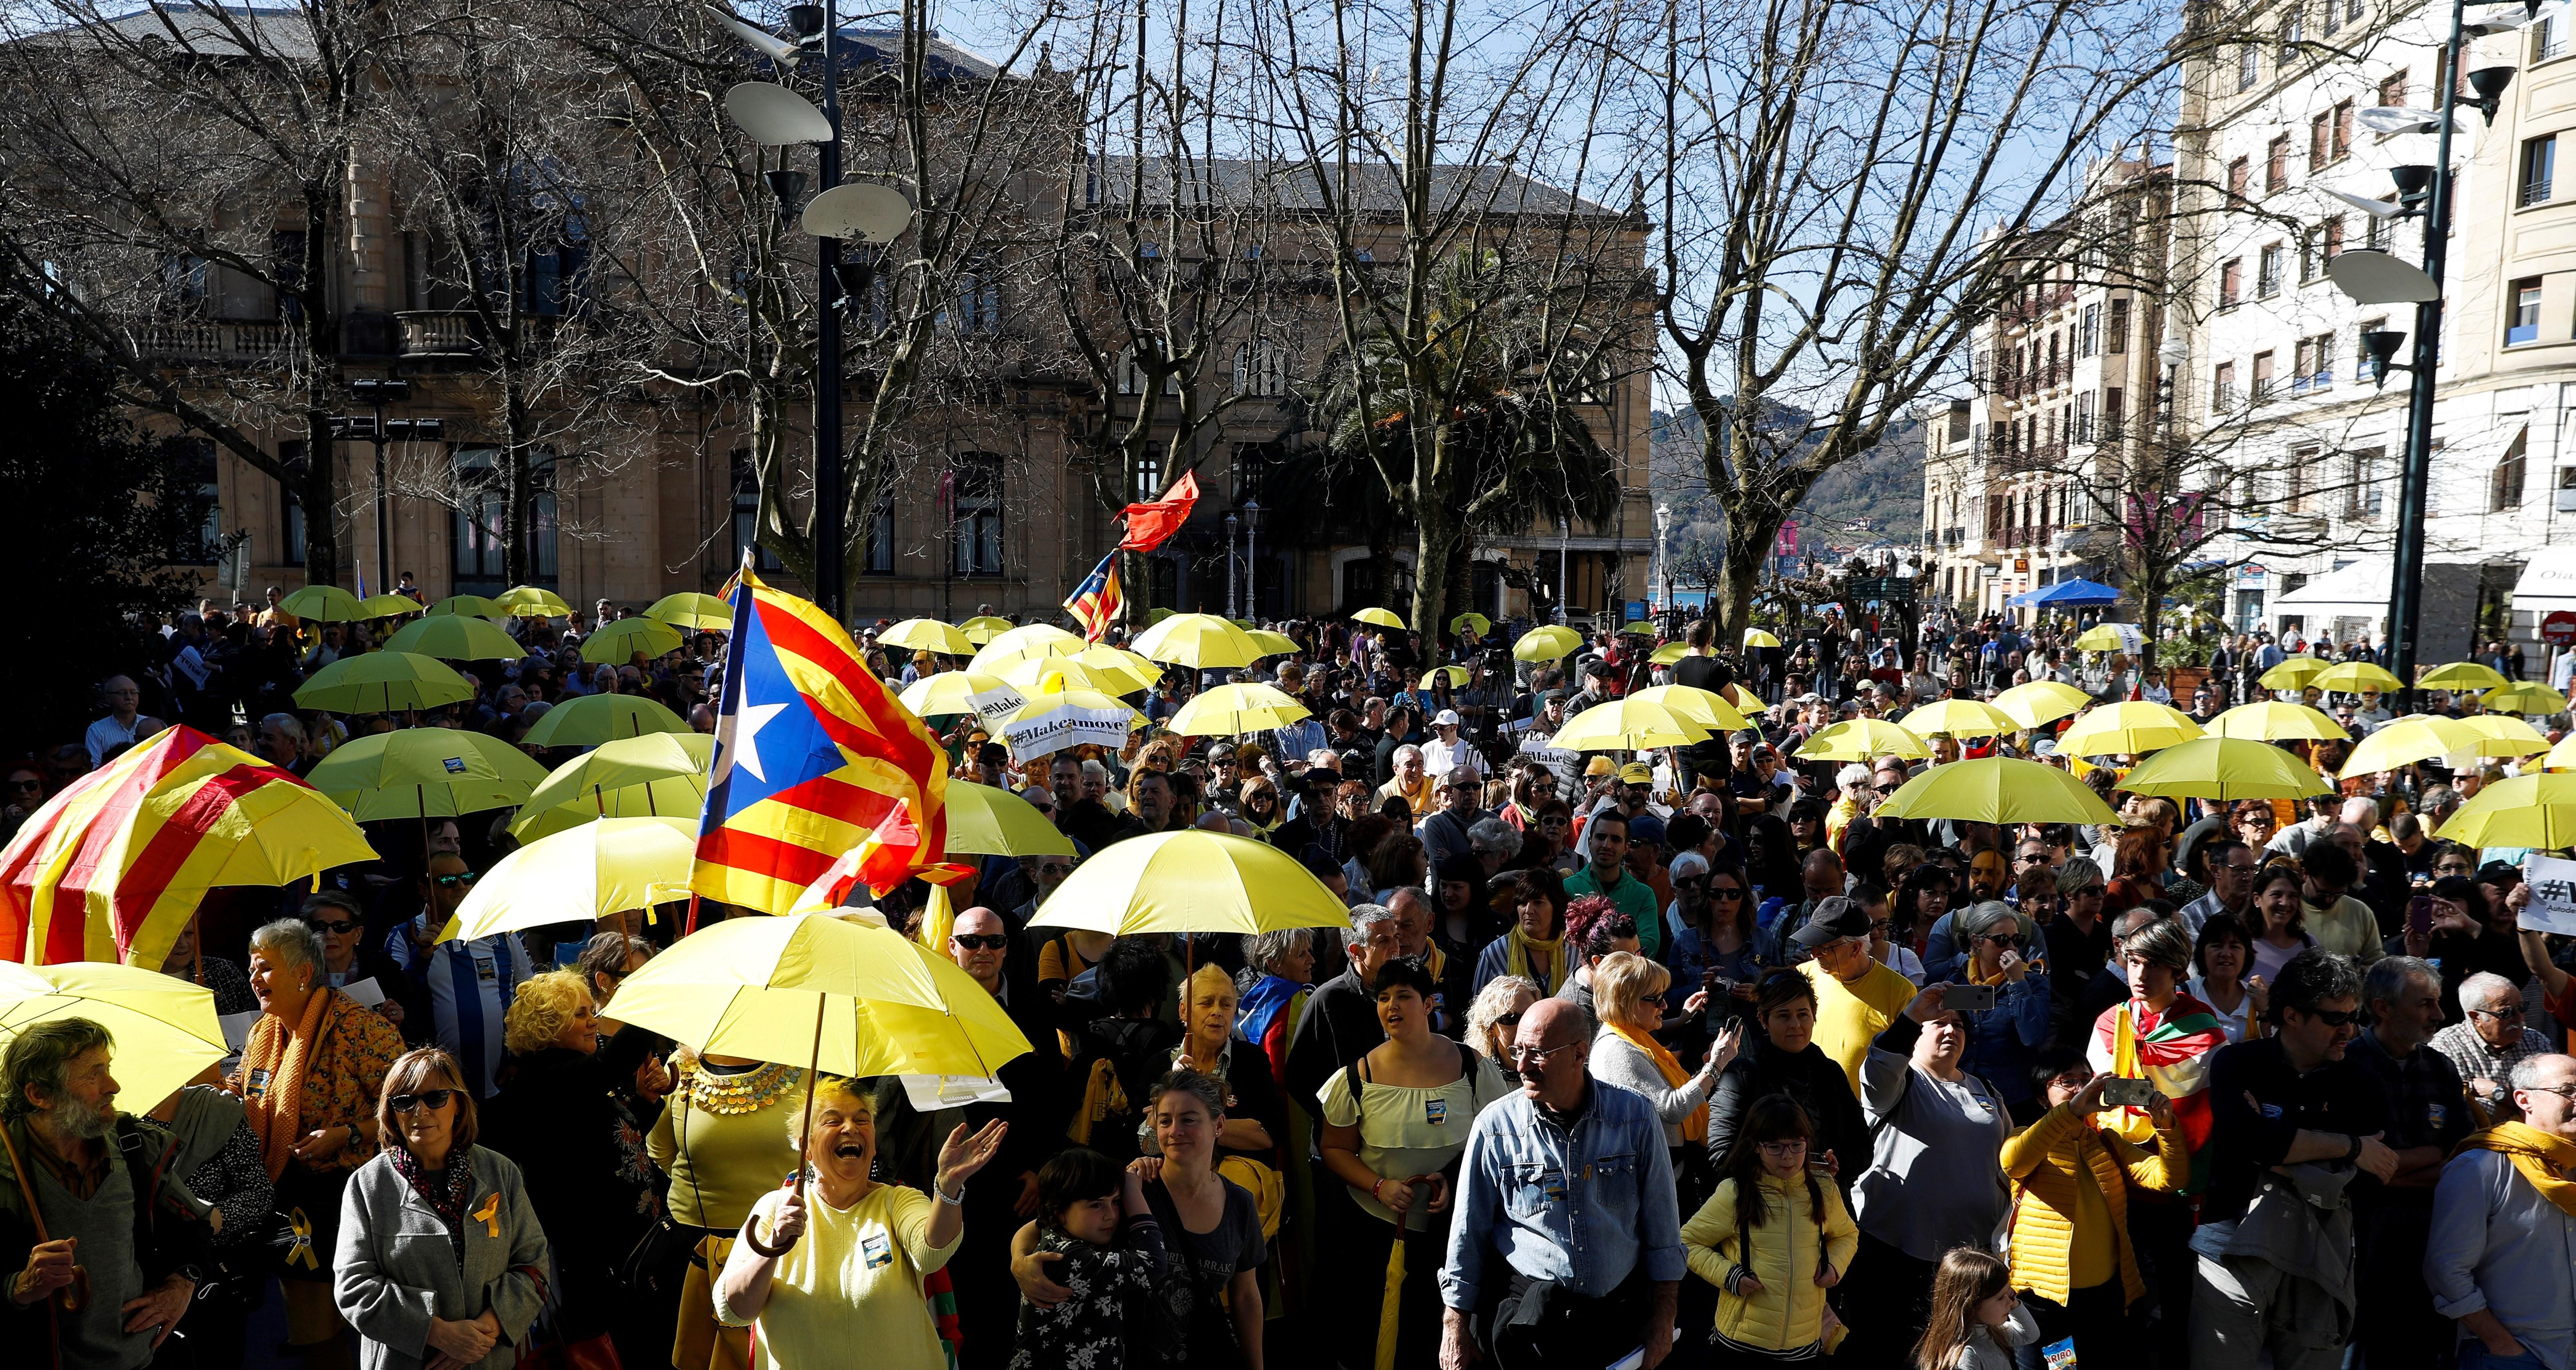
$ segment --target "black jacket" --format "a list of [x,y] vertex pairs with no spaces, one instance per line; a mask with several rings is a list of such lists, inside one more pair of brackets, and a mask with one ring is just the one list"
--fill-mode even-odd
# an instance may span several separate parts
[[1287,1090],[1303,1109],[1320,1118],[1319,1092],[1331,1076],[1383,1042],[1386,1036],[1375,1010],[1375,999],[1362,985],[1355,969],[1347,969],[1311,992],[1292,1039],[1287,1060]]
[[666,1182],[645,1158],[644,1136],[651,1119],[637,1119],[622,1097],[640,1064],[665,1042],[642,1027],[627,1025],[592,1055],[555,1046],[514,1058],[515,1067],[486,1112],[482,1142],[519,1165],[540,1224],[553,1238],[566,1338],[577,1341],[609,1330],[610,1317],[624,1304],[615,1291],[617,1266],[661,1213]]
[[1806,1110],[1814,1130],[1809,1156],[1820,1159],[1827,1150],[1833,1152],[1839,1165],[1837,1179],[1846,1189],[1870,1163],[1870,1134],[1859,1102],[1841,1065],[1812,1042],[1798,1053],[1785,1052],[1758,1038],[1752,1038],[1719,1078],[1709,1105],[1709,1146],[1712,1163],[1723,1170],[1727,1153],[1754,1102],[1773,1094],[1786,1094]]

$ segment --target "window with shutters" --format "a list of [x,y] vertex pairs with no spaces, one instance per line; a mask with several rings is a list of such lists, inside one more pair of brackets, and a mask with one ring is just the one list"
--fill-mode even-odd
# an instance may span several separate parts
[[2405,105],[2408,92],[2408,72],[2402,69],[2381,78],[2378,89],[2378,103],[2384,106],[2401,107]]
[[2305,41],[2305,7],[2303,3],[2292,3],[2284,16],[2278,30],[2278,64],[2285,70],[2299,58],[2298,46]]
[[2234,309],[2241,302],[2243,263],[2241,258],[2230,260],[2223,264],[2220,271],[2217,307],[2221,310]]
[[2293,450],[2284,472],[2285,497],[2284,504],[2286,512],[2294,514],[2307,512],[2308,503],[2309,472],[2319,455],[2318,449],[2309,447]]
[[2258,259],[2257,295],[2261,298],[2268,298],[2278,294],[2282,289],[2286,251],[2284,245],[2276,243],[2262,247]]
[[1003,570],[1003,462],[1001,456],[985,453],[964,453],[952,459],[949,475],[951,486],[951,516],[954,533],[954,571],[960,575],[1000,575]]
[[2265,167],[2265,186],[2267,194],[2277,193],[2289,187],[2290,137],[2285,134],[2273,138],[2268,145]]
[[2355,126],[2356,104],[2348,99],[2333,105],[2329,153],[2330,161],[2339,162],[2349,155]]
[[2234,363],[2221,363],[2216,366],[2213,373],[2212,394],[2213,407],[2222,411],[2233,408],[2238,400]]
[[2236,88],[2239,93],[2253,90],[2259,83],[2261,72],[2261,59],[2259,46],[2248,43],[2240,46],[2238,54]]
[[2258,405],[2274,398],[2275,370],[2275,353],[2264,351],[2256,354],[2252,360],[2250,383],[2250,400]]
[[2488,509],[2490,513],[2506,512],[2519,507],[2522,501],[2527,473],[2527,429],[2517,433],[2491,475]]
[[2240,156],[2229,163],[2227,171],[2227,192],[2231,199],[2240,203],[2246,199],[2250,181],[2250,161]]
[[2124,297],[2110,300],[2105,351],[2112,356],[2125,354],[2129,327],[2130,301]]
[[2350,457],[2346,506],[2346,518],[2357,520],[2371,520],[2382,516],[2384,492],[2381,486],[2385,456],[2384,448],[2374,447],[2354,451]]

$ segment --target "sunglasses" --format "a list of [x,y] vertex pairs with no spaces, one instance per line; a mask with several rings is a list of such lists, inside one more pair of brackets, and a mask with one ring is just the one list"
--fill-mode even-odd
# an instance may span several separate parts
[[1040,863],[1038,870],[1041,875],[1060,876],[1068,875],[1073,868],[1070,863],[1050,863]]
[[1741,899],[1745,893],[1741,887],[1733,885],[1713,886],[1709,892],[1709,897],[1713,899]]
[[2307,1011],[2308,1016],[2314,1018],[2328,1026],[2338,1028],[2354,1023],[2359,1015],[2357,1010],[2327,1010],[2317,1009]]
[[1979,939],[2002,947],[2012,947],[2020,945],[2023,939],[2018,934],[1994,934],[1984,936]]
[[1513,1012],[1499,1015],[1492,1020],[1495,1025],[1510,1028],[1517,1027],[1522,1017],[1521,1012]]
[[469,870],[453,874],[430,877],[431,883],[440,888],[471,887],[479,877],[479,873]]
[[976,935],[968,934],[952,934],[952,939],[960,948],[970,950],[1000,950],[1008,947],[1009,937],[1004,934]]
[[346,934],[357,930],[362,926],[361,922],[354,920],[317,920],[312,921],[310,925],[317,933],[338,934]]
[[448,1089],[438,1089],[395,1095],[387,1099],[388,1108],[395,1114],[409,1114],[423,1107],[433,1110],[445,1108],[454,1097],[455,1091]]
[[29,779],[23,780],[11,779],[5,782],[7,789],[15,791],[35,791],[41,787],[41,781],[37,779]]

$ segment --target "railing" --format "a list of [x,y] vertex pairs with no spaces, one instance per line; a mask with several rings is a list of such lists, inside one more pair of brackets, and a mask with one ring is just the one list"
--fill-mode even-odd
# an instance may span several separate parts
[[475,315],[463,311],[405,311],[394,314],[401,331],[401,354],[405,356],[478,356],[484,349]]
[[137,332],[137,349],[142,356],[156,360],[226,362],[275,360],[290,351],[296,338],[285,325],[277,322],[202,321],[145,326]]
[[2518,196],[2518,206],[2527,207],[2548,202],[2552,197],[2553,178],[2548,175],[2539,175],[2526,180],[2520,189]]

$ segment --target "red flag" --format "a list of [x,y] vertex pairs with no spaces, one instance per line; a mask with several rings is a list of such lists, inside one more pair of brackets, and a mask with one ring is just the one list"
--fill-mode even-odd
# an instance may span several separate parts
[[1193,472],[1186,472],[1155,501],[1127,505],[1124,511],[1127,530],[1118,550],[1151,551],[1179,529],[1191,514],[1199,494]]

